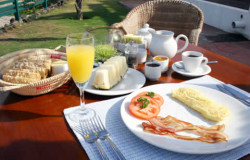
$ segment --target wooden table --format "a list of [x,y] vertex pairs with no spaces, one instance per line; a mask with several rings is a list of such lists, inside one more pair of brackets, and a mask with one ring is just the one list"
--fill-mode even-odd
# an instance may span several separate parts
[[[26,97],[15,94],[11,92],[0,93],[0,160],[47,160],[54,159],[67,160],[88,159],[88,157],[66,122],[62,112],[66,108],[79,105],[79,93],[73,81],[69,81],[68,83],[50,93],[44,95],[32,97]],[[209,75],[218,79],[226,83],[232,84],[240,88],[250,92],[250,68],[247,66],[214,53],[190,44],[187,50],[193,50],[202,52],[210,60],[216,60],[220,62],[216,64],[210,64],[212,71]],[[160,83],[177,83],[191,79],[180,75],[174,72],[171,68],[156,82],[147,81],[145,86]],[[115,97],[99,96],[87,93],[85,93],[86,103],[90,103],[108,99]],[[181,60],[181,55],[177,54],[170,62],[170,67],[175,62]],[[143,72],[143,65],[139,65],[138,69]],[[244,159],[250,159],[250,155],[241,158]]]

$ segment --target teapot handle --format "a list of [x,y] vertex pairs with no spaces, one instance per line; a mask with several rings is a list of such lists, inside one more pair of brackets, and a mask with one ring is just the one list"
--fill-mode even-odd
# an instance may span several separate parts
[[178,41],[182,36],[185,40],[185,44],[182,48],[177,50],[177,54],[179,52],[181,52],[187,48],[189,41],[187,37],[183,34],[181,34],[176,37],[176,42],[178,45]]

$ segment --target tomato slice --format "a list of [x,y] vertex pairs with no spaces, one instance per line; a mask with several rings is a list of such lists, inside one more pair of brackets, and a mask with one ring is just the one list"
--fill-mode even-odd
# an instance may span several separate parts
[[[164,101],[163,97],[158,94],[154,92],[154,96],[153,99],[155,99],[161,108],[162,104],[163,106]],[[146,91],[144,92],[142,92],[137,95],[138,96],[148,96],[146,95],[150,92]]]
[[[130,113],[134,116],[141,119],[147,120],[155,117],[159,114],[160,110],[159,104],[152,98],[148,96],[137,96],[133,98],[130,103],[129,108]],[[145,108],[141,108],[143,102],[138,102],[137,99],[141,98],[139,97],[146,98],[150,103]]]

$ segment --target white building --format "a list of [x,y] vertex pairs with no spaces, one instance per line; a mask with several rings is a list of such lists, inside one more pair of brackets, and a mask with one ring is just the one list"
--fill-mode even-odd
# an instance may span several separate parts
[[241,34],[250,41],[250,6],[248,10],[238,8],[225,5],[211,2],[202,0],[184,0],[190,2],[196,5],[203,11],[204,15],[204,23],[230,33],[237,33]]

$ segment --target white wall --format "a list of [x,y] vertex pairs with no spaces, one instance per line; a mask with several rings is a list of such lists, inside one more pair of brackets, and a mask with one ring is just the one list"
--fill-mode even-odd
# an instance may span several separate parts
[[[250,8],[247,10],[237,8],[224,5],[206,1],[200,0],[184,0],[190,2],[196,5],[203,11],[204,15],[204,23],[205,23],[212,26],[227,32],[232,33],[239,33],[243,35],[246,38],[250,40]],[[245,27],[243,28],[233,28],[231,24],[235,21],[240,21],[245,23]]]

